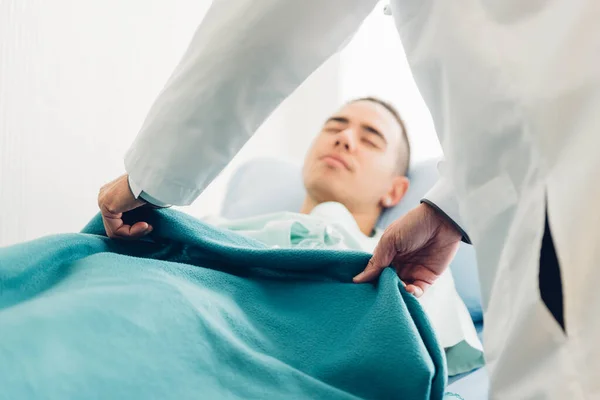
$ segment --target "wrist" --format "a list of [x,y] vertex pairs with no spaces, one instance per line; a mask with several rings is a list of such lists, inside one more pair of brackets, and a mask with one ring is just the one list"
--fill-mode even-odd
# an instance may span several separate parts
[[146,193],[147,192],[141,191],[138,197],[138,198],[143,201],[144,201],[144,203],[153,208],[168,208],[172,206],[170,205],[162,202],[158,200]]
[[138,195],[140,194],[136,192],[132,186],[131,182],[128,175],[126,175],[127,177],[126,179],[129,190],[130,193],[134,200],[141,203],[141,205],[146,204],[146,201]]
[[419,206],[423,208],[425,212],[433,216],[443,227],[447,232],[456,235],[456,241],[463,241],[470,244],[470,240],[468,236],[457,223],[453,220],[442,210],[436,205],[424,199]]
[[130,175],[127,175],[127,180],[131,193],[135,199],[153,208],[167,208],[171,206],[170,204],[167,204],[153,197],[146,192],[142,190],[142,188],[132,179]]

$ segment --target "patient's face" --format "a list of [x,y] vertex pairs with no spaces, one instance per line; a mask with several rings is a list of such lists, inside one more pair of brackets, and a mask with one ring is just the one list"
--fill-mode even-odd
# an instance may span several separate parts
[[328,119],[314,141],[306,156],[303,171],[304,184],[309,195],[319,202],[336,201],[345,204],[350,210],[378,205],[389,190],[393,180],[398,176],[398,157],[403,153],[400,146],[405,146],[402,136],[402,128],[392,114],[382,105],[369,101],[358,101],[346,105]]

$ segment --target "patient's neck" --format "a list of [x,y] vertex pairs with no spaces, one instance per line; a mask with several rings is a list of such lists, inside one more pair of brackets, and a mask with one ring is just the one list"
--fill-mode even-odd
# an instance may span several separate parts
[[[370,211],[360,211],[349,208],[345,205],[354,218],[361,232],[367,236],[371,236],[381,213],[381,209],[377,208]],[[310,196],[306,196],[300,211],[303,214],[310,214],[321,202],[317,201]]]

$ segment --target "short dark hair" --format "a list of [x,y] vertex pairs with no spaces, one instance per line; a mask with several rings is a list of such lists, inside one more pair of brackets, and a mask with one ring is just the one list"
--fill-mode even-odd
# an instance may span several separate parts
[[406,159],[403,159],[402,152],[399,152],[398,157],[397,166],[399,174],[407,176],[409,170],[411,153],[410,141],[409,141],[406,128],[404,123],[399,113],[396,108],[389,103],[379,98],[371,96],[366,96],[368,97],[363,97],[352,100],[347,103],[349,104],[361,101],[369,101],[380,105],[390,112],[401,128],[402,138],[406,147]]

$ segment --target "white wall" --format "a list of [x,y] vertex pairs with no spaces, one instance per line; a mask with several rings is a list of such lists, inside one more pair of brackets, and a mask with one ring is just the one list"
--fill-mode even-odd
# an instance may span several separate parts
[[[94,0],[0,0],[0,247],[52,233],[79,231],[97,211],[96,196],[101,185],[123,173],[123,156],[138,130],[151,104],[178,61],[209,5],[210,0],[146,0],[142,1]],[[313,127],[321,114],[338,103],[337,58],[333,58],[310,79],[274,113],[234,162],[188,211],[195,215],[218,213],[224,184],[232,169],[251,156],[273,154],[287,157],[299,148],[297,143],[283,138],[303,137],[306,127]]]
[[[211,0],[101,0],[0,0],[0,247],[48,234],[78,231],[97,212],[96,199],[99,187],[123,172],[123,156],[138,130],[151,104],[179,59]],[[395,103],[406,120],[414,147],[414,157],[417,161],[440,153],[428,113],[412,80],[391,17],[384,16],[380,5],[368,19],[348,47],[325,64],[279,107],[223,173],[187,211],[196,216],[218,213],[224,189],[231,172],[248,158],[272,154],[301,164],[305,152],[326,117],[344,101],[357,96],[372,95],[383,97]]]
[[341,54],[340,85],[342,99],[347,100],[358,97],[373,95],[389,101],[398,109],[406,125],[412,147],[412,161],[416,162],[441,155],[441,150],[430,114],[420,94],[410,71],[392,16],[383,15],[383,6],[388,1],[383,1],[370,15],[354,38]]
[[199,0],[147,0],[142,1],[96,0],[0,0],[0,246],[51,233],[79,230],[96,211],[96,196],[100,186],[123,172],[123,156],[137,131],[150,105],[172,70],[210,2]]

